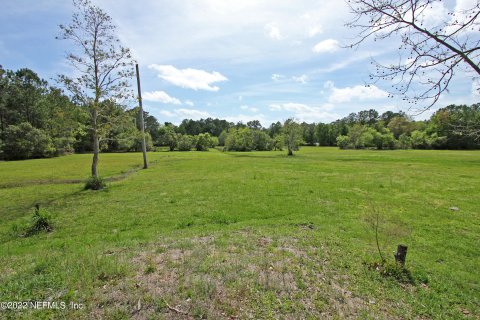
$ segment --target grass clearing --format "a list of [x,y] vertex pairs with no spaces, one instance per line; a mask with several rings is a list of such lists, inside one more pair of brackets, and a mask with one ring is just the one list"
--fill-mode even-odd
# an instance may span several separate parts
[[[83,191],[83,183],[70,183],[74,179],[85,179],[89,174],[90,155],[75,155],[52,159],[0,163],[0,282],[0,301],[51,300],[83,303],[84,309],[0,311],[9,318],[49,317],[126,319],[168,318],[337,318],[474,318],[480,315],[480,281],[476,270],[480,269],[480,206],[480,151],[367,151],[304,147],[293,157],[287,157],[284,152],[231,153],[214,150],[207,152],[150,152],[151,167],[109,183],[107,190]],[[373,233],[366,220],[373,204],[381,212],[380,243],[386,258],[393,261],[393,252],[399,242],[408,245],[407,265],[415,280],[414,285],[404,284],[369,269],[370,262],[378,261]],[[15,236],[12,230],[31,221],[36,202],[51,213],[55,231],[26,238]],[[141,154],[101,154],[100,173],[106,178],[119,175],[141,164]]]

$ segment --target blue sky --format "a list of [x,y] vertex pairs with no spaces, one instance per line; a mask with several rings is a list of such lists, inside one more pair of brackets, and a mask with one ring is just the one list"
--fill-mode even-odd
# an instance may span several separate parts
[[[368,42],[356,49],[346,49],[341,46],[354,40],[355,32],[343,25],[352,18],[345,3],[340,0],[175,0],[140,0],[135,2],[124,0],[92,0],[110,14],[118,28],[118,35],[125,46],[131,48],[140,66],[145,109],[163,122],[179,123],[184,118],[216,117],[235,122],[257,119],[266,127],[272,122],[293,117],[300,121],[315,122],[330,122],[354,112],[374,108],[381,112],[388,110],[407,110],[408,106],[399,98],[387,98],[387,92],[392,84],[383,81],[367,88],[372,59],[387,62],[398,58],[398,38],[382,42]],[[0,24],[0,63],[6,69],[31,68],[51,83],[56,74],[72,72],[64,59],[70,43],[54,39],[59,33],[58,25],[70,22],[73,7],[69,1],[37,0],[3,0]],[[480,100],[473,92],[473,76],[461,70],[454,79],[448,94],[443,95],[437,106],[419,116],[426,119],[437,108],[453,103],[474,103]],[[432,9],[431,18],[437,19],[445,17],[447,11],[459,6],[467,6],[475,0],[448,1]]]

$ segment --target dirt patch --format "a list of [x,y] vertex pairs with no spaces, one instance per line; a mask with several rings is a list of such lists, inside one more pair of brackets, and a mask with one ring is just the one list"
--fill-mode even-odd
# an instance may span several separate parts
[[163,238],[161,244],[153,244],[144,248],[132,261],[136,273],[121,283],[107,284],[99,290],[98,297],[103,300],[92,309],[90,316],[97,319],[109,317],[109,312],[119,312],[132,319],[148,319],[152,318],[181,319],[207,318],[212,319],[240,319],[277,318],[290,319],[313,318],[331,319],[336,318],[356,318],[371,307],[369,302],[356,295],[349,289],[348,278],[326,269],[324,263],[329,257],[318,257],[310,247],[302,248],[297,238],[284,238],[279,239],[253,234],[243,231],[228,237],[222,236],[220,240],[213,236],[176,240]]

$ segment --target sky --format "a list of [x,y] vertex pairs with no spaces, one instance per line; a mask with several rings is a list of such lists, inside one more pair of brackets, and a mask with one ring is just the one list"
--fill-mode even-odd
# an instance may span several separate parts
[[[387,96],[392,84],[384,80],[371,85],[369,75],[373,70],[372,59],[387,63],[398,58],[398,38],[377,42],[368,41],[357,48],[344,48],[355,39],[357,30],[347,28],[345,24],[353,18],[344,0],[174,0],[91,0],[112,17],[123,45],[131,49],[140,68],[144,109],[162,122],[180,123],[183,119],[220,118],[233,122],[259,120],[263,126],[292,117],[299,121],[328,123],[354,112],[373,108],[381,113],[385,111],[408,111],[409,106],[398,96],[391,98]],[[73,10],[72,2],[56,0],[2,0],[2,18],[0,22],[0,65],[7,69],[31,68],[52,85],[57,74],[68,74],[73,71],[64,58],[73,45],[67,41],[54,39],[60,33],[58,25],[70,23]],[[435,107],[419,115],[417,119],[427,119],[436,109],[452,104],[472,104],[480,101],[473,89],[476,80],[467,72],[459,72],[452,81],[449,92],[443,95]],[[472,4],[475,0],[450,0],[432,8],[429,16],[432,20],[446,18],[449,10]]]

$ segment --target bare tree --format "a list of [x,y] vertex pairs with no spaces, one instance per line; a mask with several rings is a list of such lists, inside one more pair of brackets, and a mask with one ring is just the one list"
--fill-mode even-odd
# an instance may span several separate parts
[[66,59],[75,69],[75,75],[71,77],[64,75],[59,75],[59,80],[72,93],[74,98],[88,109],[90,117],[93,140],[93,155],[91,171],[92,176],[98,177],[97,167],[101,140],[106,134],[102,124],[111,125],[115,120],[108,118],[113,115],[108,112],[110,103],[120,103],[133,96],[129,81],[134,75],[134,63],[130,50],[122,46],[115,34],[116,28],[110,16],[101,9],[91,4],[90,0],[72,0],[76,10],[69,25],[60,25],[61,35],[56,38],[73,41],[76,51],[68,53]]
[[[421,111],[423,111],[433,106],[438,100],[443,92],[446,92],[455,74],[461,70],[470,74],[474,77],[480,77],[479,59],[480,55],[480,39],[479,34],[480,22],[478,18],[480,14],[480,0],[476,0],[476,4],[470,8],[462,8],[458,7],[447,13],[441,0],[346,0],[355,18],[346,25],[359,30],[358,37],[350,46],[354,48],[372,37],[374,41],[388,39],[394,37],[399,37],[401,42],[399,46],[400,56],[398,63],[386,65],[375,62],[376,70],[371,76],[371,80],[377,80],[381,79],[393,82],[394,91],[398,92],[410,103],[416,104],[422,101]],[[445,12],[438,23],[438,15],[434,15],[435,9],[441,9],[436,12]]]

